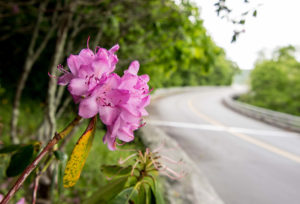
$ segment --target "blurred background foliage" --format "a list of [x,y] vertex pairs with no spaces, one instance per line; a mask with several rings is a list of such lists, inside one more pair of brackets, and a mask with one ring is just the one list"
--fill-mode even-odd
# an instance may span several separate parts
[[[233,74],[238,70],[236,65],[227,59],[224,50],[216,45],[207,33],[199,16],[198,7],[184,0],[180,5],[176,4],[171,0],[151,0],[147,1],[119,0],[112,1],[103,0],[101,1],[47,1],[40,26],[36,46],[40,45],[51,28],[55,24],[54,31],[47,44],[34,64],[24,90],[24,96],[44,100],[48,82],[47,73],[55,52],[55,45],[62,29],[68,23],[69,27],[67,41],[71,43],[64,47],[64,59],[59,62],[64,64],[66,57],[71,53],[76,54],[85,47],[88,36],[92,37],[89,45],[92,50],[98,45],[102,47],[109,48],[118,42],[121,48],[118,53],[120,61],[118,68],[119,72],[127,68],[130,62],[135,59],[139,60],[141,64],[141,73],[148,73],[151,78],[150,85],[156,88],[169,86],[208,85],[230,85]],[[8,94],[13,94],[21,76],[29,45],[39,13],[39,7],[42,1],[29,1],[25,2],[15,1],[2,1],[0,23],[1,29],[0,42],[3,48],[0,52],[0,58],[2,66],[0,73],[1,87]],[[71,23],[65,20],[72,11]],[[53,15],[57,15],[57,21],[53,21]]]
[[240,100],[244,102],[249,103],[253,105],[291,114],[298,115],[300,116],[300,62],[295,58],[296,51],[295,47],[291,46],[282,47],[275,50],[271,59],[267,59],[263,57],[256,62],[254,70],[250,73],[250,85],[251,89],[249,93],[241,96]]
[[[64,87],[57,87],[54,79],[49,80],[48,72],[55,76],[59,75],[55,67],[60,63],[67,67],[66,60],[70,54],[77,54],[87,46],[87,40],[90,35],[89,47],[93,50],[100,46],[108,49],[115,44],[119,44],[117,72],[121,74],[133,60],[139,60],[141,65],[140,74],[150,74],[150,86],[156,89],[162,87],[181,86],[216,85],[230,85],[234,74],[239,70],[236,64],[226,58],[226,54],[224,50],[216,45],[205,29],[201,20],[198,8],[187,0],[176,1],[170,0],[69,0],[31,0],[27,1],[15,0],[0,0],[0,59],[1,63],[0,76],[0,145],[20,142],[24,144],[34,140],[40,141],[43,145],[53,136],[53,132],[62,128],[76,115],[76,106],[72,103],[69,95]],[[104,133],[104,127],[100,125],[96,135],[94,144],[78,184],[74,188],[61,191],[59,186],[60,182],[59,174],[63,163],[58,160],[47,172],[45,178],[41,180],[40,187],[39,202],[66,203],[79,203],[93,193],[101,185],[107,183],[99,170],[101,164],[115,164],[120,157],[124,157],[131,153],[125,152],[109,152],[101,140]],[[1,160],[0,169],[0,193],[4,194],[15,179],[7,179],[5,171],[10,159],[7,155],[0,155]],[[69,139],[70,143],[62,146],[61,151],[69,153],[85,127],[81,126],[73,137]],[[28,201],[32,198],[27,192],[33,188],[29,185],[33,180],[32,176],[23,190],[16,196],[15,201],[25,194]],[[144,148],[137,138],[133,143],[125,148],[139,149]]]

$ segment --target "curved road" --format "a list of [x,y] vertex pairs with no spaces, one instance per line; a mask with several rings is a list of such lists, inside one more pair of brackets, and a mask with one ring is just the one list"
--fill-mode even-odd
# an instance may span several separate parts
[[227,204],[300,204],[300,135],[296,133],[286,131],[266,124],[239,114],[225,107],[221,102],[222,99],[235,91],[231,88],[222,88],[203,88],[203,90],[183,93],[170,96],[154,100],[148,110],[151,114],[147,120],[149,124],[159,126],[169,135],[178,141],[181,146],[186,152],[195,162],[204,173],[223,201]]

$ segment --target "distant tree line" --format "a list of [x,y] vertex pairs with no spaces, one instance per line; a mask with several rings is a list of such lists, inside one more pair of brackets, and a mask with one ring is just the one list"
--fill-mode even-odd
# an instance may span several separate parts
[[300,63],[295,57],[296,49],[292,46],[286,46],[278,49],[274,51],[271,59],[267,59],[263,58],[257,61],[254,69],[251,74],[251,80],[250,78],[251,87],[251,91],[247,94],[240,97],[240,100],[258,106],[271,109],[277,111],[284,112],[300,116]]

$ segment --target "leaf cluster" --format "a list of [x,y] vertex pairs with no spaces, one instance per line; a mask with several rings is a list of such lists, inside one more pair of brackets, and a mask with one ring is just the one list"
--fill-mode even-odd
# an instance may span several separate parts
[[241,97],[241,100],[261,107],[268,108],[274,110],[288,113],[296,115],[300,115],[300,63],[295,57],[295,48],[292,46],[289,46],[280,48],[274,51],[272,59],[260,59],[256,64],[254,69],[251,74],[251,92],[248,94]]

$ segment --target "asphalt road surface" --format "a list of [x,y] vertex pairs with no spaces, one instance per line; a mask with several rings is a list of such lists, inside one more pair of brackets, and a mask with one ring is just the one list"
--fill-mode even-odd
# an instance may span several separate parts
[[153,125],[160,126],[165,132],[178,141],[180,145],[195,162],[204,173],[223,201],[227,204],[300,204],[300,134],[283,130],[266,124],[242,115],[229,109],[222,104],[222,99],[235,91],[231,88],[226,88],[209,88],[198,91],[188,92],[174,95],[155,100],[149,108],[150,115],[147,122]]

